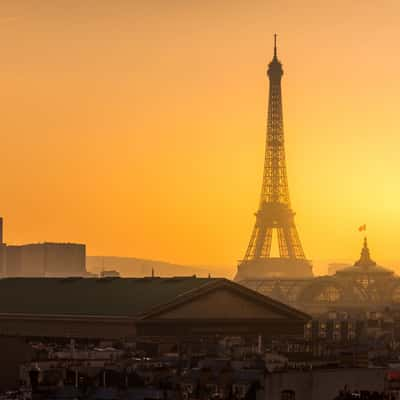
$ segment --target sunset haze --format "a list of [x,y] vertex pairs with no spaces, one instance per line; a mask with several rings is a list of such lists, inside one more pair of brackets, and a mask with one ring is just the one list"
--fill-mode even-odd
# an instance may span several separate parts
[[227,274],[233,274],[238,260],[244,255],[259,200],[264,154],[268,84],[266,71],[273,54],[273,33],[278,32],[278,55],[284,70],[282,85],[289,187],[297,224],[306,256],[312,260],[357,260],[364,234],[356,228],[365,223],[373,257],[381,264],[400,269],[398,234],[400,222],[399,150],[400,55],[398,51],[400,3],[396,1],[337,1],[321,6],[321,1],[215,1],[41,0],[4,0],[0,12],[1,70],[0,118],[2,174],[2,214],[5,219],[5,241],[11,243],[53,241],[86,243],[88,255],[128,256],[167,261],[172,263],[224,267]]

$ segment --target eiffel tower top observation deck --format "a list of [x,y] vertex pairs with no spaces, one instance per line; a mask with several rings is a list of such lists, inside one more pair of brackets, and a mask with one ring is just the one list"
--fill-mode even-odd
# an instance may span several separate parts
[[[267,73],[269,80],[269,96],[266,143],[263,179],[259,206],[256,216],[256,221],[245,256],[238,267],[238,272],[235,279],[239,281],[248,278],[275,277],[312,277],[312,266],[305,256],[294,221],[294,213],[291,208],[288,185],[285,154],[281,82],[283,74],[282,64],[278,59],[277,52],[276,35],[274,35],[274,56],[268,67]],[[274,232],[277,233],[279,252],[279,257],[271,257],[271,247]]]

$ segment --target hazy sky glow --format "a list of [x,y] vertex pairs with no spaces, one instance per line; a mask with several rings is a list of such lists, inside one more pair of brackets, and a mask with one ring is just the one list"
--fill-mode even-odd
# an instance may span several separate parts
[[2,162],[2,201],[0,212],[6,219],[6,238],[9,243],[48,241],[75,241],[87,243],[89,254],[125,255],[184,263],[234,266],[243,255],[249,239],[260,192],[263,163],[267,92],[266,67],[272,56],[272,33],[278,32],[279,56],[284,68],[283,89],[289,184],[298,227],[306,254],[311,259],[356,259],[362,242],[356,226],[366,223],[374,258],[382,264],[399,261],[400,193],[400,112],[400,54],[398,50],[400,3],[396,0],[279,1],[51,0],[3,0],[0,12],[1,83],[0,154]]

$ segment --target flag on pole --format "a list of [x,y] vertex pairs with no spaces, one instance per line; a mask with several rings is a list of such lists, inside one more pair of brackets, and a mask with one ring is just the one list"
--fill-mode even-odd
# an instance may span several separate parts
[[359,226],[358,230],[359,232],[366,231],[366,224],[362,224],[364,225]]

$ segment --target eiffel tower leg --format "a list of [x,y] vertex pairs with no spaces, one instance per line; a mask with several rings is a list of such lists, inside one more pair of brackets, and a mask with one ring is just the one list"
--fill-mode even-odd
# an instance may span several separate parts
[[255,241],[255,255],[254,253],[255,258],[259,258],[263,256],[263,249],[266,237],[267,231],[266,227],[264,226],[258,228],[258,234]]
[[279,252],[281,258],[288,258],[290,253],[290,242],[288,239],[287,230],[283,227],[277,229],[278,234]]
[[247,260],[253,258],[255,253],[255,245],[258,229],[257,225],[255,225],[253,229],[252,233],[248,247],[246,251],[245,258]]
[[290,228],[291,235],[292,247],[294,251],[294,256],[299,259],[305,259],[305,255],[299,238],[298,232],[295,225],[293,224]]
[[269,227],[266,230],[266,232],[263,250],[263,256],[266,257],[270,257],[272,239],[273,229]]

